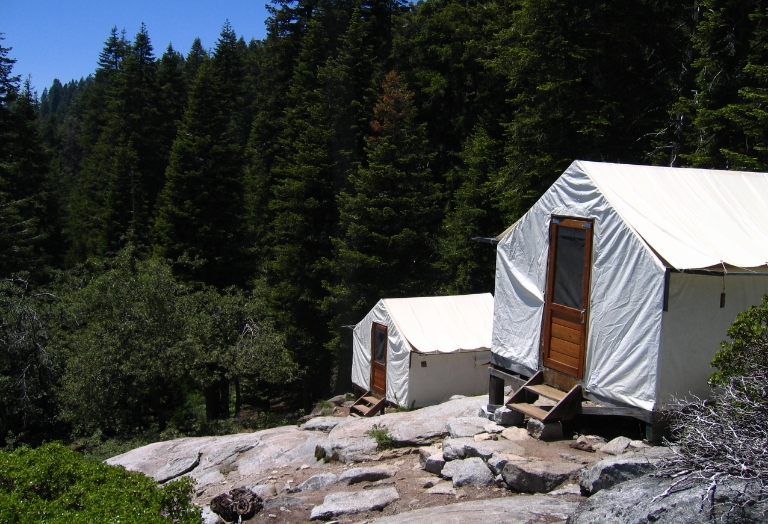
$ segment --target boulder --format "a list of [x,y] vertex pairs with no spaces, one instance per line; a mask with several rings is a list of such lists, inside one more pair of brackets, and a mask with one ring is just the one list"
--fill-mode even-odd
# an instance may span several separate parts
[[368,511],[381,510],[393,502],[399,500],[399,495],[395,488],[391,487],[355,492],[337,492],[328,494],[321,505],[316,506],[311,510],[310,520],[329,520],[336,517]]
[[316,458],[330,461],[335,460],[346,463],[353,462],[360,462],[373,459],[378,451],[378,446],[375,440],[370,437],[369,436],[354,438],[329,438],[325,441],[317,445],[315,453]]
[[325,472],[310,477],[296,486],[294,490],[298,492],[315,491],[323,489],[337,482],[339,478],[334,474],[329,472]]
[[524,421],[524,415],[517,411],[511,409],[505,406],[496,409],[493,415],[494,420],[497,424],[505,426],[513,426],[522,425]]
[[487,461],[488,466],[494,474],[499,475],[502,473],[505,464],[510,461],[527,461],[526,458],[519,455],[510,454],[506,453],[494,453]]
[[626,451],[632,441],[632,440],[626,437],[620,436],[615,438],[607,443],[599,447],[599,451],[611,455],[620,455]]
[[604,489],[610,488],[617,484],[642,476],[653,471],[658,458],[649,458],[642,453],[606,458],[581,471],[579,478],[579,483],[582,493],[586,495],[594,494]]
[[429,523],[452,524],[480,523],[485,524],[529,524],[533,522],[563,522],[579,505],[565,498],[542,495],[523,495],[470,501],[424,508],[367,521],[371,524],[422,524]]
[[382,466],[378,467],[359,467],[350,469],[343,472],[338,478],[337,482],[340,484],[349,485],[364,482],[371,482],[392,477],[397,472],[397,468],[393,466]]
[[563,437],[563,431],[561,421],[543,422],[536,419],[530,418],[526,427],[528,434],[534,438],[541,440],[561,440]]
[[472,437],[477,434],[481,433],[485,431],[484,426],[488,423],[487,419],[480,417],[458,417],[447,420],[446,424],[446,428],[452,438]]
[[344,419],[339,417],[326,416],[324,417],[315,417],[300,426],[300,429],[310,431],[320,431],[328,433]]
[[752,523],[765,522],[765,513],[768,509],[768,500],[757,504],[759,484],[740,480],[720,479],[712,499],[708,492],[711,482],[688,482],[677,485],[665,495],[666,490],[680,479],[673,479],[643,476],[600,491],[582,503],[568,519],[568,524],[592,524],[598,522],[627,522],[635,523],[662,522],[666,524],[687,524],[703,522],[717,522]]
[[199,464],[202,453],[198,451],[197,453],[189,455],[172,458],[152,476],[157,482],[161,484],[190,472],[196,468]]
[[442,452],[438,452],[430,456],[425,462],[423,469],[431,473],[437,474],[441,474],[443,468],[446,462],[444,456]]
[[446,439],[443,443],[443,455],[446,460],[453,460],[474,457],[479,457],[485,460],[489,459],[494,453],[504,453],[518,455],[525,455],[525,450],[520,446],[510,441],[502,439],[498,440],[475,441],[474,438],[456,438],[454,439]]
[[473,457],[468,459],[454,461],[452,465],[452,474],[451,478],[455,487],[471,486],[476,487],[485,487],[493,484],[494,478],[485,462],[481,458]]
[[583,467],[579,464],[559,462],[539,461],[528,461],[524,462],[514,461],[508,461],[501,472],[506,484],[517,491],[540,493],[547,493],[573,476]]
[[341,394],[328,399],[328,402],[333,404],[337,406],[342,406],[347,400],[346,396],[345,394]]

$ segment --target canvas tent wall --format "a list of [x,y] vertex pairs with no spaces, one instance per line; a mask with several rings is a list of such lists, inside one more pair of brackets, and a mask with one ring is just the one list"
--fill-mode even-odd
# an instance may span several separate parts
[[383,299],[356,325],[353,335],[353,361],[352,382],[364,390],[371,389],[373,331],[375,323],[386,328],[386,400],[405,407],[420,407],[441,402],[456,394],[470,395],[484,393],[487,389],[493,313],[493,296],[489,293],[471,295]]
[[[498,239],[492,364],[529,376],[542,367],[541,348],[551,223],[559,217],[590,221],[592,248],[587,277],[590,298],[585,306],[586,344],[581,382],[587,396],[653,411],[663,408],[674,395],[708,395],[706,380],[712,371],[709,364],[735,315],[760,301],[768,286],[768,174],[638,166],[575,161],[530,210]],[[720,294],[726,292],[724,307],[720,308]]]

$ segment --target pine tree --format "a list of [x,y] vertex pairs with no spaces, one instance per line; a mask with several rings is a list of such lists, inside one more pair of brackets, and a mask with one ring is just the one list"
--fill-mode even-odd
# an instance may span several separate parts
[[190,93],[186,111],[171,153],[170,163],[166,172],[166,184],[159,198],[157,216],[154,224],[155,248],[158,253],[167,258],[175,259],[185,253],[192,258],[198,258],[204,262],[202,266],[181,270],[186,278],[223,288],[235,284],[244,285],[242,231],[242,150],[237,141],[237,133],[227,112],[227,103],[222,98],[224,81],[218,75],[211,61],[207,60],[201,66]]
[[285,334],[295,360],[305,372],[303,384],[304,403],[307,407],[313,398],[327,392],[331,360],[323,345],[327,340],[326,320],[320,308],[320,302],[326,294],[321,282],[327,277],[322,262],[330,256],[330,238],[337,222],[333,188],[333,163],[330,153],[331,135],[323,86],[318,79],[318,69],[327,61],[327,36],[318,16],[311,19],[288,94],[289,104],[285,111],[278,155],[273,170],[273,197],[269,204],[272,219],[269,238],[269,259],[266,266],[266,278],[271,291],[270,304],[276,324]]
[[768,170],[768,158],[763,151],[768,144],[768,137],[764,130],[767,116],[763,109],[768,87],[765,66],[768,55],[765,44],[766,28],[766,3],[759,0],[740,2],[721,0],[706,0],[701,3],[701,17],[692,43],[699,54],[693,64],[696,75],[696,95],[690,105],[694,116],[693,128],[689,134],[689,152],[683,155],[684,161],[690,165],[709,168],[759,170]]
[[24,82],[23,89],[19,89],[19,77],[11,75],[15,60],[8,57],[9,48],[0,46],[0,275],[7,277],[14,273],[23,272],[38,274],[44,269],[47,262],[45,247],[47,227],[52,221],[46,188],[47,162],[37,133],[39,108],[28,80]]
[[444,218],[439,244],[439,259],[436,265],[441,272],[440,294],[459,294],[489,292],[493,289],[495,265],[495,249],[490,245],[474,241],[472,237],[492,237],[503,231],[507,226],[493,209],[495,203],[491,180],[497,176],[503,163],[502,142],[493,138],[483,127],[479,127],[466,141],[460,156],[462,163],[449,173],[448,185],[456,188],[452,195],[449,208]]
[[437,288],[432,267],[436,259],[435,237],[440,219],[440,185],[434,181],[430,170],[424,124],[418,124],[412,93],[398,73],[392,71],[386,75],[383,85],[383,94],[374,109],[374,120],[370,123],[373,133],[366,148],[366,162],[351,178],[351,191],[339,194],[341,237],[334,239],[334,269],[341,284],[331,287],[332,299],[344,305],[345,317],[339,319],[339,323],[355,323],[381,298],[432,295]]
[[647,163],[655,134],[665,123],[677,96],[672,86],[677,85],[679,65],[685,58],[685,42],[688,35],[684,21],[689,14],[684,4],[652,0],[631,3],[614,0],[597,4],[587,1],[543,0],[520,0],[511,14],[509,26],[499,33],[493,44],[500,50],[491,63],[498,72],[504,75],[510,92],[506,121],[506,167],[495,181],[500,211],[509,224],[524,213],[574,159],[637,163]]

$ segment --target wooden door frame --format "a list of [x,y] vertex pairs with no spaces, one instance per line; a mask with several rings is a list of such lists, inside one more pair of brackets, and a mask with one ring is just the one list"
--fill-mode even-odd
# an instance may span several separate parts
[[[556,231],[559,226],[572,227],[589,230],[586,239],[584,263],[584,276],[582,286],[582,296],[584,300],[583,308],[584,314],[583,327],[580,343],[581,355],[577,363],[578,367],[575,378],[579,381],[583,379],[586,358],[591,296],[590,292],[591,286],[591,275],[593,251],[594,219],[551,215],[550,220],[548,248],[549,247],[546,289],[542,322],[540,349],[540,358],[543,367],[564,373],[570,377],[570,372],[559,368],[560,366],[548,364],[546,350],[551,334],[551,310],[552,306],[566,307],[552,302],[554,291],[555,259],[557,248],[557,240]],[[582,227],[586,223],[590,224],[589,228]]]
[[388,326],[376,322],[372,322],[371,333],[370,359],[371,364],[369,382],[371,391],[374,392],[374,365],[376,364],[375,355],[375,336],[377,328],[383,328],[385,335],[384,362],[383,361],[384,369],[384,390],[381,394],[386,395],[387,377],[388,349],[389,344],[388,341]]

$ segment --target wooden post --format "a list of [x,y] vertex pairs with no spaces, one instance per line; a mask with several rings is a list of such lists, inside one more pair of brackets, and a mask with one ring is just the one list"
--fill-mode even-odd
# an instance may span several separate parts
[[490,375],[489,378],[489,404],[492,405],[498,405],[496,406],[504,405],[504,380],[496,376]]

